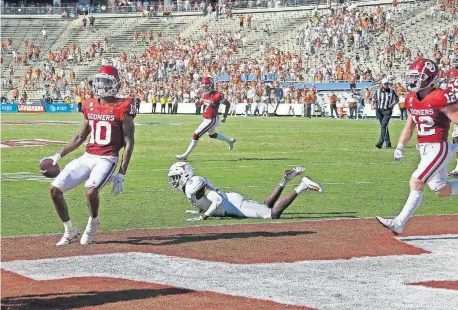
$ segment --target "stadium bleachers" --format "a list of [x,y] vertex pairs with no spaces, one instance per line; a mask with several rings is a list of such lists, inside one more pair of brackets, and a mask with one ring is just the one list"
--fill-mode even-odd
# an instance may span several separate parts
[[[74,43],[84,55],[91,46],[108,38],[108,48],[103,50],[103,58],[108,59],[119,58],[123,52],[130,58],[135,55],[141,55],[149,46],[148,39],[141,40],[150,29],[153,33],[153,43],[158,41],[159,32],[163,42],[173,42],[176,36],[195,43],[222,35],[234,36],[238,32],[246,43],[243,49],[240,43],[234,55],[236,60],[251,60],[264,61],[268,55],[261,55],[259,45],[267,43],[281,53],[289,53],[304,57],[306,64],[302,74],[307,81],[314,81],[316,69],[326,64],[343,63],[343,59],[337,60],[336,48],[323,45],[309,56],[303,45],[297,44],[296,35],[297,31],[306,27],[314,27],[330,14],[329,9],[320,9],[315,13],[312,7],[301,7],[294,11],[288,10],[256,10],[234,11],[231,19],[221,14],[217,19],[210,16],[202,16],[197,13],[163,17],[146,18],[137,15],[113,16],[96,15],[95,26],[83,27],[81,19],[69,20],[42,18],[2,18],[2,39],[12,38],[14,48],[21,55],[25,52],[24,41],[37,45],[41,51],[40,61],[32,63],[33,68],[43,67],[47,59],[46,52],[69,50]],[[425,1],[411,1],[401,2],[402,10],[393,10],[391,1],[380,1],[371,5],[367,2],[357,2],[347,7],[348,16],[352,17],[352,11],[356,9],[360,15],[367,16],[373,15],[377,6],[384,12],[391,12],[391,19],[388,23],[394,30],[394,38],[402,33],[405,39],[404,45],[414,53],[419,50],[427,57],[432,57],[433,47],[432,35],[450,30],[453,26],[458,25],[458,20],[445,22],[438,18],[432,18],[428,15],[431,4]],[[388,44],[393,44],[397,39],[389,38],[384,28],[372,33],[370,42],[366,42],[369,47],[369,59],[362,59],[362,48],[343,48],[344,59],[351,59],[352,67],[359,66],[363,69],[373,71],[373,77],[387,72],[394,78],[399,78],[403,69],[410,58],[393,58],[393,68],[387,70],[380,61],[377,52],[386,50]],[[84,56],[83,61],[75,61],[71,63],[65,61],[55,65],[67,73],[72,71],[76,74],[76,84],[93,74],[102,62],[102,58],[96,57],[92,60]],[[20,63],[15,65],[12,77],[14,86],[21,88],[23,78],[28,68]],[[12,61],[11,52],[2,52],[3,61],[2,72],[4,77],[9,75],[9,67]],[[42,95],[42,84],[38,83],[28,89],[29,98],[40,99]],[[252,29],[239,27],[239,16],[252,15]],[[42,28],[47,29],[48,39],[43,41],[41,33]],[[203,75],[204,68],[198,67],[196,71]],[[141,37],[134,41],[134,33],[138,33]],[[208,33],[202,31],[205,24],[208,28]],[[426,19],[429,27],[424,27]],[[268,24],[268,32],[264,26]],[[340,8],[335,6],[335,12]]]

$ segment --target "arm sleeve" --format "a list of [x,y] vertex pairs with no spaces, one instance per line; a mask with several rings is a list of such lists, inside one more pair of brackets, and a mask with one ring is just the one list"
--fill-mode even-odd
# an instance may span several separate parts
[[223,203],[223,199],[222,198],[217,192],[212,190],[206,196],[206,198],[212,202],[211,206],[208,209],[204,214],[210,217],[213,212]]

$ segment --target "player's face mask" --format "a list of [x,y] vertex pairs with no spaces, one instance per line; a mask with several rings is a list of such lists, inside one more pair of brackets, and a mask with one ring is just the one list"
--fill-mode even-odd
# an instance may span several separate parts
[[96,75],[94,79],[93,86],[93,90],[95,94],[99,97],[103,98],[104,97],[111,97],[115,96],[118,92],[120,84],[115,79],[115,78],[109,75]]
[[194,175],[192,167],[188,164],[184,162],[179,162],[172,165],[169,170],[168,177],[168,182],[171,187],[176,190],[182,190],[183,188],[186,184],[189,179]]

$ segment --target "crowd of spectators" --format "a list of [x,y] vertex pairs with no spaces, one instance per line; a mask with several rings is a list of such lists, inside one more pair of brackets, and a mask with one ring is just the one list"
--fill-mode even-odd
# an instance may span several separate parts
[[[106,37],[84,48],[75,41],[68,47],[42,52],[36,43],[25,41],[22,48],[14,49],[10,38],[1,44],[1,53],[12,53],[12,60],[9,66],[9,79],[3,79],[3,89],[10,90],[14,100],[28,101],[27,91],[41,89],[43,101],[48,102],[55,100],[75,101],[91,96],[91,81],[87,77],[82,79],[75,76],[74,68],[80,64],[97,61],[101,64],[111,64],[119,69],[122,79],[122,94],[157,104],[170,105],[170,109],[160,109],[164,112],[173,110],[173,103],[190,101],[196,94],[200,77],[204,76],[223,77],[217,85],[233,102],[257,103],[261,98],[265,98],[284,81],[304,82],[308,81],[319,82],[348,81],[353,85],[359,81],[373,81],[385,76],[393,67],[393,63],[408,62],[432,51],[413,50],[405,44],[404,34],[396,31],[391,20],[403,17],[395,0],[392,10],[383,11],[380,7],[374,7],[373,11],[363,12],[345,5],[335,6],[326,14],[318,14],[318,10],[295,33],[296,44],[305,48],[305,53],[299,54],[284,52],[272,42],[262,42],[257,53],[246,53],[247,38],[251,30],[252,16],[248,15],[233,19],[234,26],[231,30],[211,29],[212,23],[203,25],[200,35],[194,38],[182,38],[178,35],[172,40],[163,38],[161,33],[153,33],[153,29],[143,33],[134,33],[134,41],[145,40],[147,47],[141,54],[125,54],[108,58],[103,53],[110,48]],[[444,72],[450,65],[451,52],[457,49],[458,26],[439,34],[434,34],[435,49],[432,53]],[[311,89],[295,89],[285,88],[281,100],[287,103],[316,102],[316,92]],[[372,47],[374,37],[383,34],[388,37],[386,49]],[[321,56],[320,50],[332,51],[334,56],[312,62],[319,65],[311,66],[311,58]],[[26,67],[26,74],[19,80],[14,80],[17,67]],[[375,61],[382,70],[372,73],[371,66]],[[220,7],[216,12],[225,14],[225,18],[233,17]],[[89,25],[93,24],[93,19],[88,15]],[[43,29],[43,41],[47,31]],[[446,20],[453,17],[445,15]],[[443,18],[434,16],[430,18]]]

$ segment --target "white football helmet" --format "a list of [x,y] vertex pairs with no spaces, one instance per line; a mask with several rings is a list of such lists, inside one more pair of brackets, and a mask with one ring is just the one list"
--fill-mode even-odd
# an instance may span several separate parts
[[172,165],[169,169],[168,176],[168,182],[171,187],[176,190],[182,190],[184,186],[185,186],[187,182],[194,174],[192,166],[189,163],[185,162],[177,162]]

